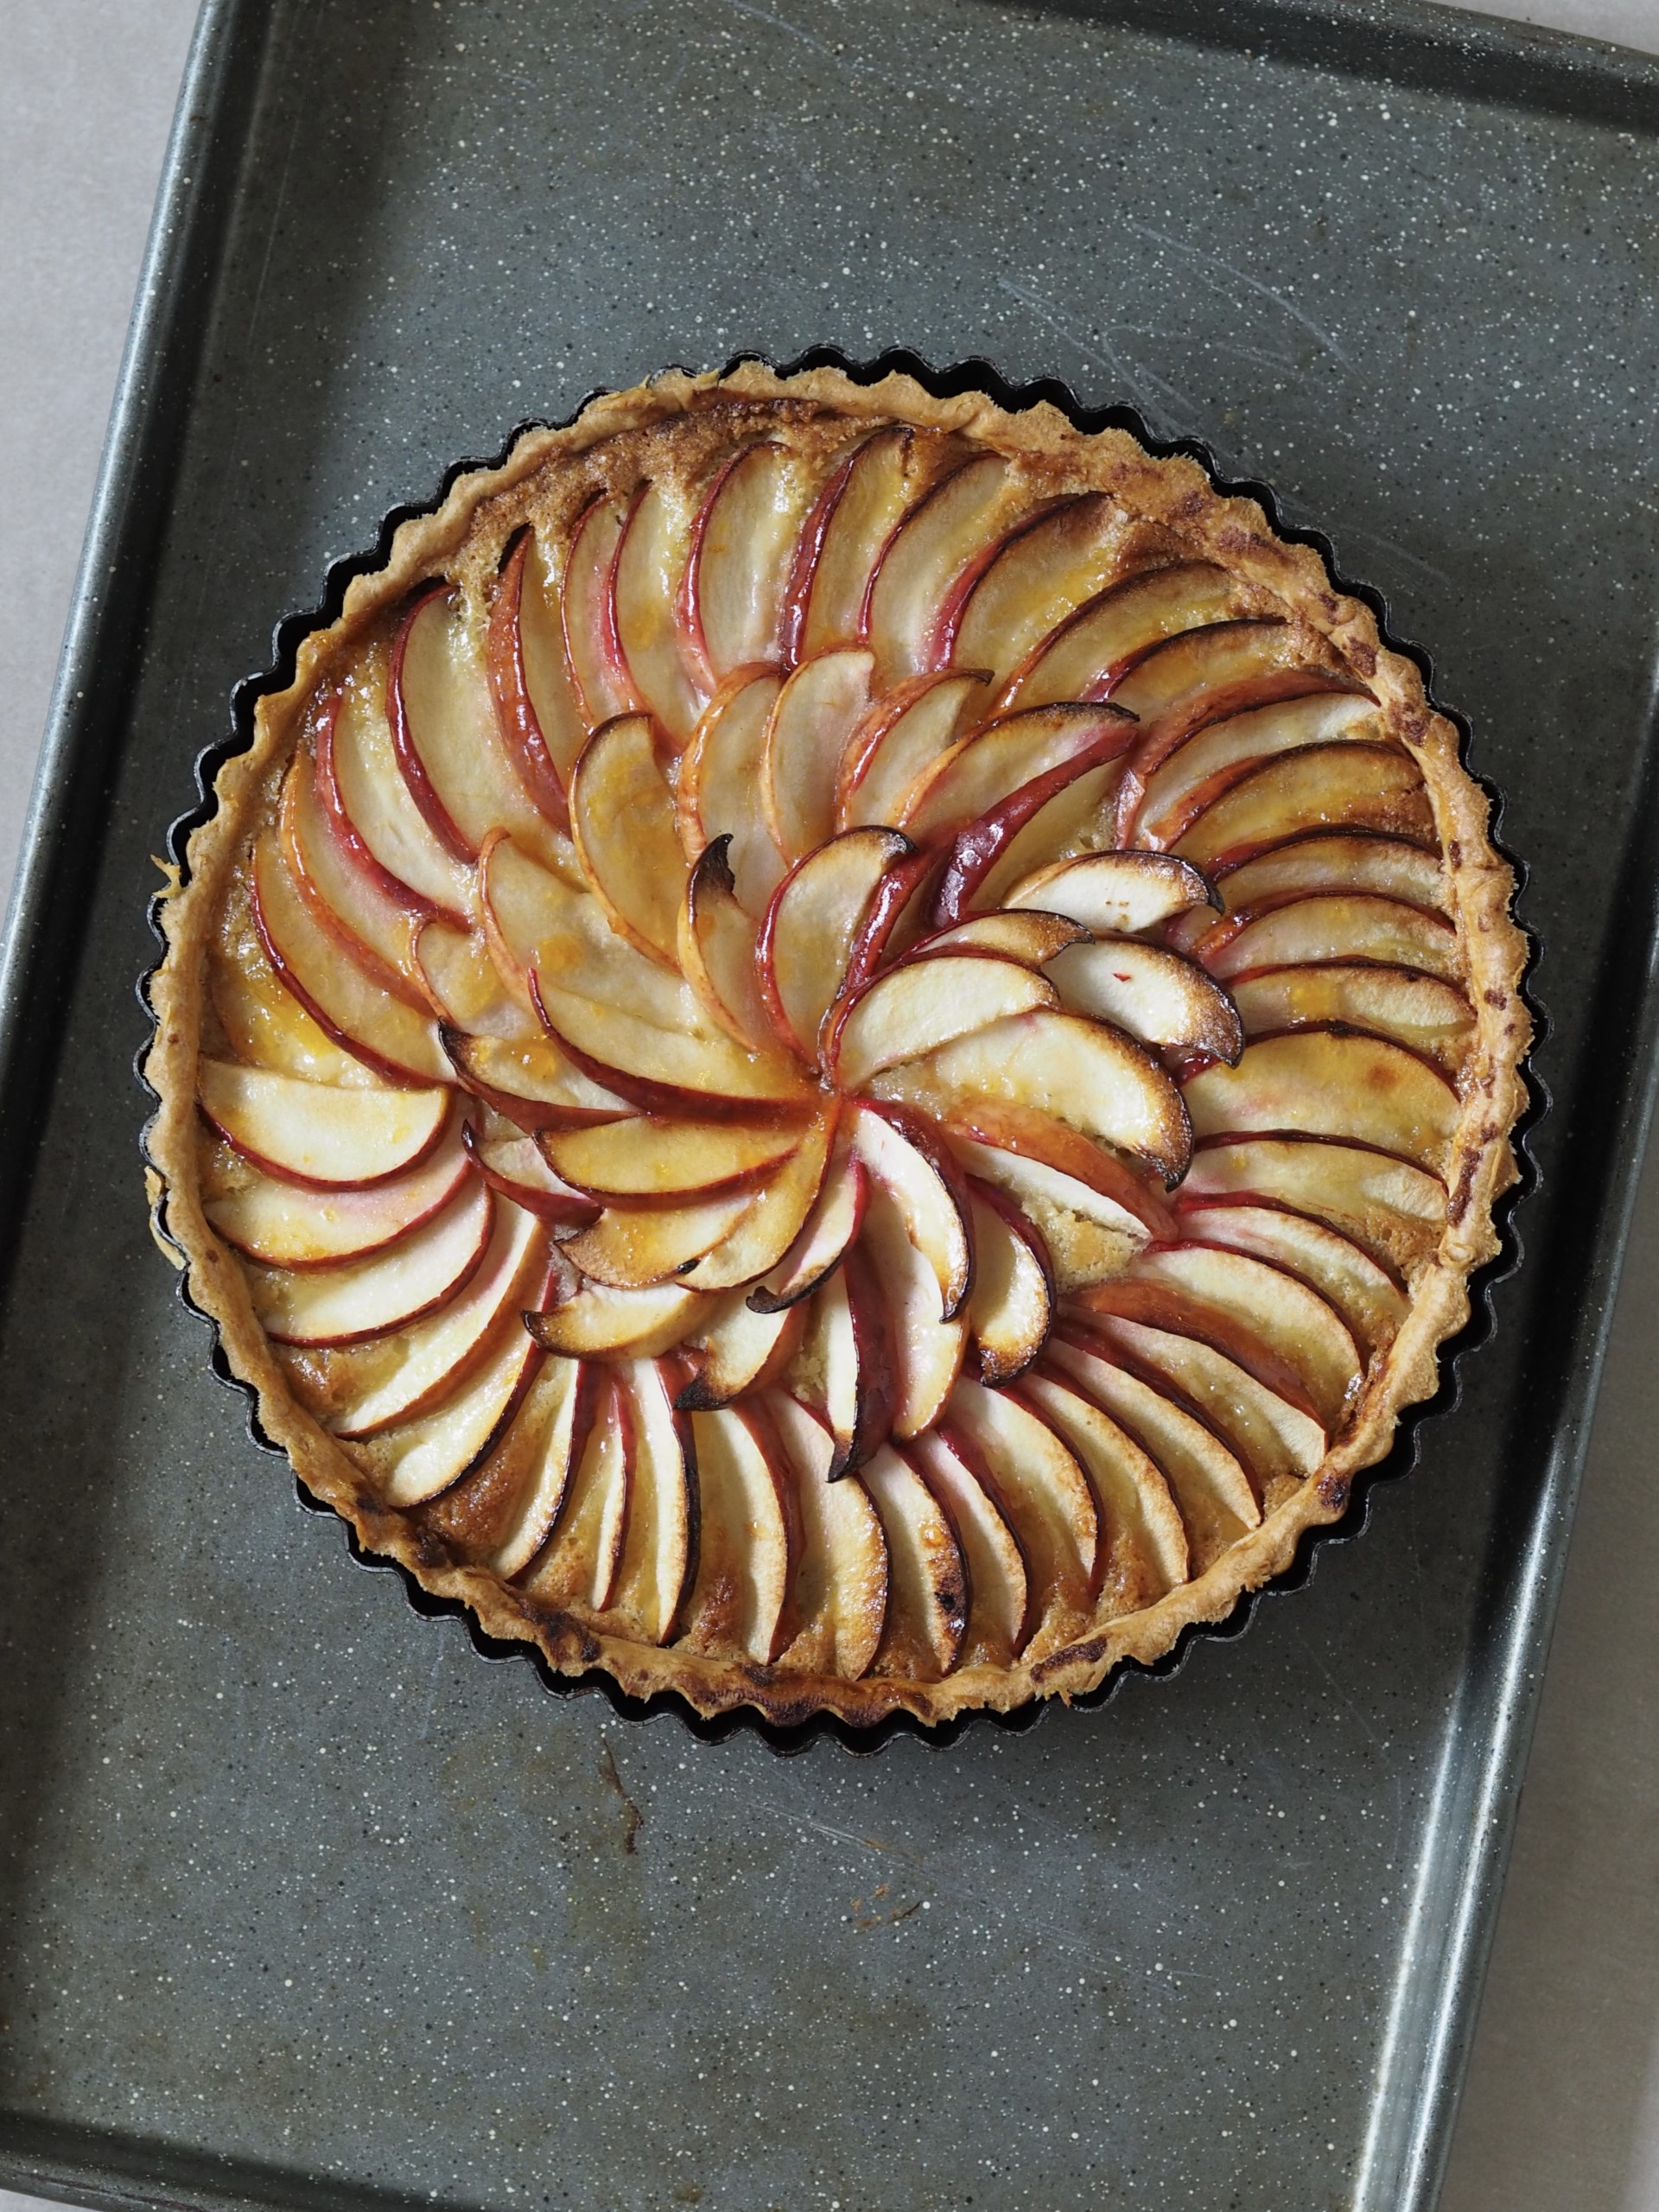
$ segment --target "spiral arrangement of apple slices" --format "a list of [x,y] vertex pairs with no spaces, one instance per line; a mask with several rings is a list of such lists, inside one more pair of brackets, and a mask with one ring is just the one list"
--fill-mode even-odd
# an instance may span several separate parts
[[366,626],[308,694],[219,896],[199,1077],[203,1206],[295,1399],[346,1461],[371,1531],[569,1669],[604,1664],[633,1688],[673,1684],[700,1707],[929,1714],[1087,1687],[1123,1651],[1154,1652],[1249,1580],[1227,1563],[1334,1464],[1442,1241],[1475,1027],[1468,957],[1421,764],[1353,655],[1174,523],[963,431],[778,404],[673,421],[546,465],[556,498],[480,509],[462,556]]

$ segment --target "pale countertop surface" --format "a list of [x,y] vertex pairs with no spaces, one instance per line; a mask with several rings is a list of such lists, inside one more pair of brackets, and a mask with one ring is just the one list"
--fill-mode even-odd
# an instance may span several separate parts
[[[1442,2212],[1659,2212],[1659,1586],[1648,1564],[1659,1541],[1659,1499],[1651,1439],[1659,1433],[1659,1373],[1653,1317],[1659,1309],[1659,1163],[1650,1157],[1637,1217],[1471,2069]],[[163,148],[196,8],[190,0],[0,0],[0,888],[9,886]],[[1659,52],[1659,0],[1515,0],[1484,10]],[[0,2190],[0,2212],[24,2212],[32,2202]]]

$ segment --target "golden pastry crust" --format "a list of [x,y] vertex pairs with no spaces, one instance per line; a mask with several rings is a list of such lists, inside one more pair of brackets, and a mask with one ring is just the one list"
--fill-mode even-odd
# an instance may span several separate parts
[[[255,1389],[261,1427],[287,1452],[308,1489],[340,1513],[367,1549],[397,1560],[433,1593],[467,1604],[493,1637],[533,1643],[561,1673],[603,1669],[634,1697],[674,1690],[705,1716],[747,1705],[782,1726],[826,1711],[856,1726],[904,1711],[932,1723],[978,1707],[1006,1711],[1034,1697],[1090,1692],[1123,1660],[1157,1661],[1190,1624],[1223,1621],[1243,1597],[1287,1569],[1304,1531],[1342,1516],[1356,1473],[1385,1456],[1402,1409],[1434,1394],[1440,1348],[1468,1319],[1470,1274],[1498,1251],[1493,1204],[1516,1177],[1510,1135],[1527,1097],[1520,1071],[1531,1031],[1519,989],[1528,949],[1510,913],[1514,879],[1490,841],[1487,797],[1461,766],[1457,731],[1428,705],[1417,667],[1382,642],[1370,609],[1335,588],[1316,552],[1279,538],[1253,500],[1220,496],[1193,461],[1154,459],[1124,432],[1084,433],[1047,404],[1011,414],[977,393],[941,400],[901,375],[862,385],[828,368],[785,378],[751,364],[719,377],[665,374],[642,388],[596,400],[567,429],[526,433],[501,467],[461,477],[438,510],[399,526],[385,567],[350,584],[340,618],[301,642],[292,683],[258,700],[252,743],[219,772],[213,814],[190,837],[184,880],[161,907],[166,955],[150,985],[156,1033],[144,1071],[160,1101],[147,1148],[164,1188],[158,1218],[188,1268],[190,1295],[218,1327],[230,1368]],[[524,525],[564,539],[597,495],[626,496],[646,479],[698,482],[734,445],[765,437],[804,457],[847,450],[850,438],[893,423],[950,436],[966,451],[1001,456],[1046,497],[1105,493],[1115,512],[1165,541],[1165,557],[1212,563],[1257,600],[1314,634],[1372,696],[1388,741],[1416,763],[1439,836],[1444,910],[1454,925],[1472,1027],[1457,1071],[1458,1108],[1446,1152],[1445,1225],[1411,1276],[1403,1321],[1370,1363],[1320,1463],[1198,1573],[1129,1611],[1102,1615],[1051,1649],[957,1665],[932,1679],[874,1669],[858,1679],[637,1639],[575,1608],[550,1607],[518,1584],[469,1560],[442,1532],[441,1516],[387,1505],[355,1455],[301,1399],[294,1373],[257,1319],[246,1264],[210,1224],[197,1096],[204,1043],[219,1043],[207,991],[207,964],[256,837],[273,819],[282,774],[312,730],[316,701],[346,681],[365,646],[385,640],[416,587],[444,578],[468,601],[487,605],[508,546]]]

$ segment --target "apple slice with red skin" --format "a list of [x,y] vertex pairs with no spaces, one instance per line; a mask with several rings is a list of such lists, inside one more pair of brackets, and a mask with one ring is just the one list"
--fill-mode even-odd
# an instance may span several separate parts
[[1040,509],[1004,537],[978,574],[963,578],[941,616],[934,646],[936,665],[953,662],[988,668],[999,689],[1039,644],[1112,582],[1122,563],[1124,526],[1106,494],[1078,494]]
[[564,1256],[592,1281],[619,1289],[641,1289],[676,1280],[723,1240],[753,1201],[748,1193],[741,1192],[649,1207],[606,1208],[591,1225],[563,1243]]
[[543,1355],[519,1330],[501,1333],[454,1394],[441,1404],[369,1440],[349,1445],[348,1454],[368,1476],[385,1503],[404,1511],[443,1493],[486,1458],[514,1421],[542,1366]]
[[756,1195],[755,1202],[720,1246],[689,1271],[684,1280],[693,1287],[710,1291],[736,1288],[753,1283],[779,1264],[801,1235],[822,1190],[838,1116],[838,1104],[831,1100],[828,1109],[805,1128],[797,1149]]
[[693,1123],[635,1116],[582,1129],[546,1132],[537,1141],[549,1165],[569,1183],[608,1205],[673,1204],[750,1190],[785,1162],[798,1141],[798,1132],[768,1124],[746,1128],[726,1122]]
[[588,1081],[543,1033],[530,1039],[463,1035],[446,1027],[440,1035],[456,1079],[473,1095],[525,1131],[582,1127],[625,1116],[632,1110],[627,1102]]
[[[988,574],[1011,543],[1047,522],[1059,522],[1077,500],[1065,495],[1039,498],[1033,504],[1028,489],[1009,494],[1015,505],[1013,522],[982,533],[965,562],[956,569],[923,636],[919,654],[924,668],[944,671],[957,656],[957,634],[965,611]],[[992,624],[977,624],[982,634]]]
[[1351,1239],[1317,1221],[1275,1206],[1221,1205],[1183,1203],[1180,1209],[1183,1231],[1204,1246],[1224,1246],[1275,1263],[1321,1294],[1344,1320],[1363,1357],[1368,1360],[1392,1342],[1407,1317],[1408,1301],[1398,1272],[1381,1264]]
[[1058,992],[1040,975],[1014,961],[977,953],[938,956],[888,969],[855,999],[843,1002],[825,1037],[824,1060],[842,1090],[863,1089],[881,1071],[915,1060],[964,1036],[1058,1004]]
[[616,930],[637,949],[670,968],[677,967],[677,918],[690,868],[676,832],[674,798],[658,757],[652,719],[644,715],[626,715],[596,730],[577,760],[569,795],[572,831],[588,882],[601,901]]
[[1136,1262],[1133,1279],[1175,1290],[1234,1318],[1300,1376],[1317,1416],[1329,1433],[1338,1431],[1357,1395],[1364,1367],[1351,1332],[1329,1300],[1275,1261],[1195,1240],[1177,1247],[1148,1251]]
[[1429,1062],[1388,1039],[1338,1030],[1299,1029],[1253,1040],[1233,1069],[1211,1065],[1185,1084],[1185,1098],[1195,1135],[1304,1134],[1375,1147],[1440,1174],[1462,1110],[1457,1091]]
[[204,1115],[238,1154],[270,1174],[320,1188],[365,1188],[391,1182],[416,1168],[438,1147],[449,1119],[450,1093],[444,1088],[421,1090],[345,1087],[313,1083],[268,1070],[203,1058],[198,1064],[198,1099]]
[[985,691],[985,677],[978,671],[931,672],[907,679],[880,695],[846,741],[836,771],[835,806],[836,827],[889,826],[897,821],[906,794],[931,765],[958,741],[963,722]]
[[633,1399],[613,1369],[601,1373],[591,1418],[551,1532],[537,1556],[518,1573],[521,1586],[538,1606],[601,1614],[609,1609],[618,1583],[630,1507],[635,1447]]
[[256,1316],[270,1341],[284,1344],[330,1346],[353,1344],[415,1324],[458,1294],[480,1262],[489,1242],[493,1221],[493,1195],[482,1179],[471,1178],[434,1218],[385,1249],[304,1270],[251,1266],[245,1274]]
[[628,518],[629,508],[602,493],[578,518],[565,560],[560,596],[565,658],[583,721],[589,730],[643,707],[624,658],[617,630],[614,587],[617,556]]
[[971,1221],[975,1255],[975,1280],[966,1319],[981,1380],[994,1387],[1010,1382],[1031,1364],[1047,1340],[1055,1310],[1055,1289],[1046,1246],[1036,1225],[995,1185],[976,1177],[970,1185]]
[[1199,561],[1174,563],[1110,586],[1084,605],[1052,634],[1037,642],[995,705],[999,714],[1064,701],[1103,700],[1137,661],[1161,640],[1173,635],[1237,619],[1249,611],[1249,588],[1218,566]]
[[813,1295],[804,1343],[794,1368],[808,1367],[813,1376],[816,1403],[831,1431],[835,1449],[827,1479],[833,1482],[855,1471],[891,1433],[898,1389],[884,1287],[859,1244],[847,1249],[840,1266]]
[[370,875],[385,898],[419,911],[442,914],[463,928],[472,904],[471,873],[435,836],[410,794],[400,767],[389,721],[385,686],[371,658],[348,677],[334,709],[319,721],[315,731],[318,791],[334,834],[356,866]]
[[866,828],[832,837],[797,864],[774,893],[760,932],[755,954],[758,988],[775,1034],[810,1065],[817,1065],[821,1030],[827,1013],[843,988],[869,912],[885,877],[915,849],[900,832]]
[[676,1346],[693,1333],[709,1302],[701,1293],[672,1284],[641,1289],[620,1289],[582,1281],[575,1288],[567,1288],[556,1305],[524,1316],[531,1334],[549,1351],[568,1357],[601,1357],[619,1352],[652,1357]]
[[850,1134],[852,1150],[898,1207],[909,1239],[931,1271],[938,1293],[941,1319],[949,1322],[959,1313],[973,1287],[975,1266],[968,1181],[956,1156],[925,1119],[892,1103],[861,1103],[853,1109]]
[[563,1182],[550,1169],[531,1135],[520,1131],[483,1137],[470,1123],[464,1128],[465,1148],[490,1188],[544,1220],[561,1226],[586,1227],[596,1218],[600,1208],[590,1197]]
[[776,442],[759,442],[744,446],[717,470],[694,521],[680,614],[690,651],[705,687],[711,691],[736,668],[777,658],[791,557],[813,490],[803,467]]
[[1014,960],[1033,968],[1042,967],[1070,946],[1088,941],[1090,931],[1057,914],[1025,911],[983,914],[932,933],[912,946],[908,958],[925,958],[943,954],[985,955]]
[[690,550],[690,524],[654,480],[634,500],[616,556],[613,581],[614,621],[619,646],[633,688],[677,752],[690,740],[708,697],[686,639],[679,613]]
[[857,1681],[868,1671],[881,1641],[888,1599],[888,1563],[882,1523],[860,1478],[831,1482],[834,1440],[820,1418],[787,1393],[777,1390],[758,1402],[772,1422],[772,1448],[785,1455],[779,1478],[798,1499],[801,1529],[800,1557],[790,1598],[797,1632],[776,1652],[778,1671]]
[[1398,838],[1338,830],[1329,835],[1306,836],[1230,868],[1217,882],[1217,896],[1225,913],[1255,915],[1272,906],[1323,892],[1376,894],[1433,912],[1445,909],[1447,891],[1438,853]]
[[339,837],[317,792],[315,760],[302,751],[296,754],[283,779],[276,825],[281,854],[290,879],[316,922],[354,965],[374,978],[379,988],[411,1005],[424,1007],[421,994],[404,972],[413,931],[421,925],[421,911],[386,895],[376,876],[357,865]]
[[677,794],[677,826],[687,859],[694,861],[711,842],[728,837],[727,857],[739,901],[747,912],[759,918],[785,871],[785,864],[756,798],[761,788],[766,729],[784,679],[774,669],[742,668],[734,672],[715,692],[682,758]]
[[406,1173],[361,1187],[317,1189],[255,1171],[234,1190],[207,1201],[204,1211],[216,1233],[247,1259],[278,1268],[307,1268],[367,1257],[425,1226],[454,1198],[470,1173],[462,1122],[452,1122],[434,1149]]
[[1191,864],[1172,855],[1136,851],[1090,853],[1047,863],[1012,887],[1004,903],[1011,909],[1033,909],[1065,917],[1088,930],[1103,934],[1136,935],[1191,912],[1210,924],[1221,902],[1214,888]]
[[774,1313],[808,1297],[828,1279],[861,1231],[868,1195],[868,1173],[861,1160],[850,1153],[842,1153],[833,1161],[799,1234],[764,1282],[749,1294],[748,1303],[756,1313]]
[[1324,1428],[1318,1402],[1295,1365],[1233,1313],[1195,1294],[1184,1282],[1152,1280],[1138,1274],[1088,1286],[1073,1294],[1072,1306],[1093,1314],[1135,1323],[1170,1334],[1188,1337],[1226,1357],[1268,1391]]
[[992,1391],[965,1376],[958,1382],[936,1432],[944,1446],[976,1479],[983,1468],[994,1485],[989,1493],[1014,1528],[1027,1568],[1034,1602],[1043,1609],[1029,1638],[1026,1656],[1039,1660],[1081,1631],[1091,1615],[1097,1565],[1104,1559],[1095,1498],[1075,1456],[1048,1423],[1004,1390]]
[[529,797],[550,824],[563,834],[569,829],[564,778],[587,734],[564,656],[563,633],[540,579],[541,561],[530,569],[536,535],[528,526],[516,535],[503,564],[491,606],[486,649],[487,671],[501,740]]
[[298,892],[269,832],[254,845],[250,881],[251,911],[262,945],[272,969],[315,1021],[338,1044],[394,1083],[424,1084],[447,1079],[449,1070],[431,1016],[385,993],[368,971],[348,960],[336,939],[322,930]]
[[1446,1221],[1446,1191],[1440,1179],[1383,1151],[1325,1140],[1280,1136],[1200,1141],[1181,1192],[1183,1201],[1273,1204],[1313,1217],[1343,1233],[1405,1277],[1411,1277],[1436,1251]]
[[822,846],[834,835],[837,771],[848,742],[869,708],[874,661],[867,649],[856,646],[836,649],[798,664],[785,681],[772,708],[763,742],[760,798],[772,836],[787,864],[794,864]]
[[1067,703],[1001,719],[972,730],[931,760],[903,796],[899,823],[918,843],[939,842],[995,814],[1007,801],[1059,768],[1081,772],[1075,764],[1091,766],[1126,750],[1135,736],[1133,726],[1116,707]]
[[1135,789],[1140,805],[1119,810],[1119,834],[1128,842],[1141,825],[1147,842],[1166,847],[1175,842],[1197,815],[1256,763],[1313,744],[1383,741],[1383,727],[1374,701],[1365,693],[1326,690],[1238,712],[1206,723],[1180,741]]
[[510,1431],[494,1450],[480,1475],[498,1474],[513,1491],[510,1505],[493,1527],[491,1543],[478,1563],[505,1581],[519,1574],[536,1558],[556,1524],[588,1445],[601,1391],[601,1370],[593,1362],[544,1358]]
[[884,686],[930,668],[938,620],[955,580],[999,541],[1009,512],[1031,502],[1000,455],[981,453],[939,480],[905,513],[873,567],[860,632],[874,650]]
[[938,854],[922,851],[895,860],[880,879],[855,936],[842,990],[821,1028],[820,1037],[826,1039],[837,1025],[842,1010],[867,988],[882,963],[896,961],[912,949],[922,934],[941,860]]
[[1189,1559],[1185,1527],[1163,1473],[1138,1443],[1092,1401],[1070,1386],[1067,1379],[1039,1365],[1011,1387],[1024,1404],[1052,1428],[1083,1467],[1099,1508],[1101,1541],[1096,1567],[1099,1592],[1114,1615],[1135,1611],[1151,1604],[1188,1578]]
[[856,1260],[875,1284],[886,1313],[884,1344],[892,1378],[886,1405],[887,1433],[907,1439],[930,1426],[946,1400],[961,1369],[967,1342],[967,1325],[963,1318],[941,1318],[939,1283],[935,1264],[918,1245],[910,1230],[906,1205],[874,1174]]
[[488,841],[480,866],[480,911],[486,943],[498,968],[539,1023],[530,982],[532,970],[560,991],[609,1003],[653,1026],[693,1034],[712,1032],[696,996],[677,970],[641,951],[613,929],[601,900],[526,857],[504,836]]
[[1059,952],[1049,963],[1048,973],[1066,1007],[1099,1020],[1109,1021],[1143,1044],[1156,1047],[1182,1047],[1231,1065],[1239,1058],[1244,1042],[1240,1017],[1229,995],[1195,963],[1162,947],[1122,938],[1073,945]]
[[1286,841],[1321,830],[1370,831],[1432,848],[1435,839],[1433,818],[1420,772],[1408,755],[1390,747],[1356,742],[1308,747],[1269,760],[1226,789],[1175,842],[1175,849],[1195,866],[1215,877]]
[[807,1103],[793,1069],[767,1056],[745,1053],[728,1039],[664,1028],[607,1003],[555,988],[537,973],[532,976],[532,994],[545,1028],[576,1068],[606,1090],[617,1093],[645,1113],[713,1120],[793,1119],[806,1111]]
[[1410,969],[1363,963],[1327,963],[1261,970],[1235,982],[1230,988],[1248,1037],[1305,1027],[1343,1027],[1388,1038],[1432,1062],[1449,1080],[1455,1080],[1462,1067],[1475,1021],[1468,1000],[1451,985]]
[[505,979],[490,948],[487,933],[481,930],[458,931],[447,922],[436,918],[414,922],[409,946],[412,982],[418,988],[423,1003],[437,1017],[440,1027],[506,1040],[526,1041],[542,1033],[524,998]]
[[996,1499],[995,1478],[982,1458],[976,1473],[936,1433],[914,1439],[905,1449],[905,1457],[927,1485],[950,1523],[964,1562],[969,1593],[968,1620],[957,1664],[1006,1667],[1020,1655],[1034,1620],[1026,1562],[1014,1524]]
[[701,1506],[696,1580],[686,1605],[686,1627],[676,1643],[682,1649],[767,1666],[796,1630],[786,1617],[786,1604],[798,1565],[801,1543],[800,1517],[792,1486],[782,1478],[783,1450],[768,1431],[763,1409],[746,1407],[697,1412],[690,1421]]
[[864,439],[832,472],[802,529],[785,601],[781,652],[789,662],[799,661],[834,646],[857,642],[872,569],[910,503],[925,486],[934,448],[922,445],[912,430],[894,424]]
[[808,1308],[804,1302],[770,1314],[756,1313],[740,1294],[734,1293],[719,1300],[683,1349],[696,1363],[696,1372],[680,1389],[676,1403],[684,1411],[702,1410],[724,1406],[779,1379],[798,1350],[808,1322]]
[[957,1145],[976,1177],[1002,1192],[1041,1239],[1054,1280],[1062,1288],[1118,1271],[1132,1259],[1146,1240],[1140,1219],[1104,1193],[1043,1163],[957,1138]]
[[690,873],[677,920],[677,954],[679,968],[705,1009],[737,1043],[750,1050],[762,1049],[775,1039],[772,1017],[762,993],[758,970],[757,932],[754,922],[735,897],[735,881],[727,857],[733,839],[727,832],[707,847]]
[[969,1594],[966,1566],[950,1521],[905,1454],[888,1445],[875,1452],[862,1470],[862,1479],[884,1526],[888,1559],[889,1593],[884,1634],[874,1665],[882,1678],[933,1681],[950,1674],[956,1665],[967,1627]]
[[225,929],[207,950],[207,988],[230,1052],[243,1064],[308,1082],[348,1087],[378,1088],[378,1080],[357,1057],[344,1051],[312,1019],[276,975],[252,925],[244,890],[236,889],[229,895]]
[[640,1640],[657,1646],[669,1640],[696,1570],[698,1533],[698,1494],[688,1420],[676,1413],[665,1363],[650,1357],[623,1361],[618,1370],[619,1387],[632,1399],[633,1453],[627,1520],[616,1584],[607,1609],[628,1622]]
[[[1177,1218],[1160,1190],[1120,1157],[1051,1114],[1010,1101],[988,1098],[962,1104],[951,1112],[947,1125],[952,1141],[972,1141],[990,1150],[1010,1154],[1078,1183],[1109,1202],[1100,1218],[1115,1226],[1127,1216],[1126,1226],[1161,1240],[1175,1236]],[[1014,1171],[998,1171],[991,1178],[1018,1198],[1020,1185],[1007,1179]],[[1057,1202],[1083,1212],[1086,1206],[1055,1189]]]
[[481,1362],[498,1349],[504,1336],[518,1335],[518,1313],[545,1294],[550,1258],[547,1230],[534,1216],[505,1202],[497,1202],[489,1245],[461,1292],[434,1314],[388,1339],[324,1355],[331,1363],[329,1382],[336,1405],[325,1424],[340,1440],[359,1440],[423,1414],[450,1396]]
[[1241,920],[1235,931],[1224,921],[1207,938],[1201,957],[1211,975],[1230,979],[1267,969],[1334,961],[1358,961],[1414,970],[1455,984],[1462,980],[1464,964],[1456,930],[1445,918],[1391,899],[1364,893],[1319,893],[1274,906],[1266,912]]

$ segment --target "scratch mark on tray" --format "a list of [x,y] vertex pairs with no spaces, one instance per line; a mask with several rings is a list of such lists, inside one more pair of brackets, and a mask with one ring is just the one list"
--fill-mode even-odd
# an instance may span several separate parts
[[1333,336],[1286,296],[1224,259],[1143,223],[1128,219],[1125,227],[1220,272],[1237,284],[1243,286],[1271,302],[1300,326],[1338,360],[1346,366],[1352,366],[1349,357]]
[[776,14],[755,3],[755,0],[725,0],[725,4],[753,18],[767,23],[792,35],[811,48],[840,65],[844,58],[836,54],[834,48],[786,17]]
[[620,1799],[624,1813],[623,1847],[626,1853],[632,1855],[636,1852],[636,1839],[645,1822],[644,1815],[625,1789],[610,1745],[607,1742],[601,1745],[599,1765],[601,1778]]
[[1042,322],[1086,357],[1119,378],[1136,404],[1146,410],[1147,400],[1147,386],[1161,394],[1181,418],[1190,419],[1196,410],[1186,395],[1151,372],[1119,353],[1104,337],[1097,334],[1091,340],[1081,336],[1055,314],[1051,305],[1039,296],[1010,278],[999,278],[999,288],[1029,308]]

